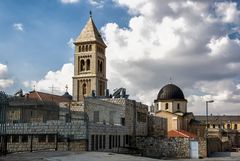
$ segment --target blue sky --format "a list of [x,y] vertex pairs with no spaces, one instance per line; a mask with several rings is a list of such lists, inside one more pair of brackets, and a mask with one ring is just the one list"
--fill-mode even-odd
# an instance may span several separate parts
[[78,35],[89,17],[89,11],[92,10],[94,22],[100,31],[108,47],[106,51],[108,87],[111,91],[116,88],[125,87],[131,98],[151,105],[162,87],[171,81],[182,89],[188,102],[189,111],[197,113],[204,113],[205,101],[211,99],[215,100],[210,109],[209,113],[220,114],[240,114],[240,54],[240,1],[214,0],[210,1],[170,0],[37,0],[1,0],[0,5],[0,89],[12,94],[20,88],[27,92],[35,88],[40,91],[49,92],[52,85],[56,88],[55,94],[62,94],[65,90],[64,85],[68,84],[70,94],[72,90],[73,62],[74,51],[70,44]]
[[[65,63],[69,62],[73,54],[73,50],[67,46],[68,39],[77,37],[82,28],[89,16],[89,11],[92,10],[96,25],[100,27],[109,22],[116,22],[121,26],[125,26],[128,22],[129,17],[125,9],[115,5],[110,1],[104,5],[104,8],[98,8],[98,6],[91,5],[88,1],[80,1],[77,3],[69,3],[65,4],[58,0],[42,0],[38,1],[26,0],[9,0],[0,2],[0,42],[1,40],[0,49],[0,57],[1,63],[6,64],[9,70],[9,74],[16,80],[15,88],[9,88],[8,91],[13,92],[19,88],[23,88],[21,84],[22,81],[32,79],[37,80],[41,78],[50,70],[57,70]],[[23,24],[23,31],[15,30],[13,26],[14,23],[19,23]]]

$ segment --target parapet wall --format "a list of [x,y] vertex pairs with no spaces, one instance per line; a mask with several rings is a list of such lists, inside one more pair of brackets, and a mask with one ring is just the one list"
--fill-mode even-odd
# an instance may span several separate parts
[[[84,121],[75,121],[68,123],[60,121],[48,121],[45,123],[21,123],[13,124],[7,123],[6,126],[6,134],[12,134],[10,135],[19,134],[58,134],[66,137],[70,135],[72,135],[75,137],[71,139],[77,140],[75,139],[85,139],[87,138],[86,133],[86,125]],[[4,126],[5,125],[0,125],[0,126]]]

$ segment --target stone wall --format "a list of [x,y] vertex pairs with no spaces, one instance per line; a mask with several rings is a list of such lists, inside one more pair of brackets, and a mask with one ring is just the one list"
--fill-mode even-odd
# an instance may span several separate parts
[[214,152],[229,151],[231,151],[231,146],[232,148],[231,142],[228,140],[224,141],[216,137],[212,137],[214,138],[208,138],[208,154],[210,154]]
[[29,138],[27,142],[22,142],[20,139],[19,142],[13,142],[11,141],[7,143],[7,152],[9,153],[16,152],[33,151],[46,150],[50,150],[69,151],[85,151],[86,149],[86,140],[82,140],[68,141],[67,140],[59,142],[56,139],[56,134],[55,136],[55,140],[52,142],[48,142],[48,138],[45,142],[39,142],[37,135],[28,135]]
[[167,120],[166,118],[162,118],[157,116],[149,115],[148,118],[148,136],[161,137],[166,137],[167,135]]
[[174,138],[166,139],[168,138],[163,139],[151,137],[137,137],[137,148],[138,148],[142,151],[142,155],[145,156],[157,158],[163,158],[167,157],[170,158],[189,158],[189,139],[185,138]]
[[7,123],[6,126],[6,134],[50,134],[54,134],[58,133],[58,134],[63,136],[66,137],[70,135],[74,136],[73,140],[74,139],[85,139],[87,138],[86,133],[86,125],[84,121],[75,121],[68,123],[60,121],[48,121],[45,123],[21,123],[13,124]]
[[[104,98],[106,99],[101,99],[107,102],[111,102],[112,103],[117,104],[125,108],[125,119],[126,125],[128,129],[128,133],[133,136],[147,136],[148,134],[148,118],[147,120],[148,112],[148,106],[139,102],[137,102],[133,100],[122,98]],[[141,118],[138,117],[141,116]]]
[[199,142],[198,146],[199,145],[198,149],[199,147],[199,156],[200,158],[204,158],[207,157],[206,141],[205,138],[198,138],[198,144]]
[[[112,125],[121,125],[121,118],[124,118],[125,116],[125,109],[124,107],[119,105],[120,104],[116,104],[109,102],[103,101],[103,100],[90,97],[86,98],[85,98],[84,104],[85,102],[85,112],[87,113],[88,117],[88,122],[90,123],[94,123]],[[97,120],[94,120],[94,112],[98,112],[98,115]]]
[[[19,123],[15,124],[9,123],[6,124],[6,133],[8,137],[7,148],[8,152],[31,151],[45,149],[54,149],[56,148],[60,150],[65,150],[80,151],[86,148],[87,132],[86,134],[86,123],[82,120],[78,121],[73,121],[68,123],[61,121],[48,121],[45,123]],[[41,138],[42,135],[42,140]],[[50,138],[51,135],[51,140]]]

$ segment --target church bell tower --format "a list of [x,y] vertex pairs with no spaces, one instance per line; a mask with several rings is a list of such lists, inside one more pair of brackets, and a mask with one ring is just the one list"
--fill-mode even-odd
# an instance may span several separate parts
[[94,91],[96,96],[103,96],[104,92],[107,87],[106,70],[106,63],[105,50],[107,46],[104,42],[93,21],[92,16],[90,11],[90,16],[87,22],[82,30],[80,34],[77,38],[74,43],[75,44],[74,65],[73,88],[73,99],[77,101],[83,100],[84,96],[91,96]]

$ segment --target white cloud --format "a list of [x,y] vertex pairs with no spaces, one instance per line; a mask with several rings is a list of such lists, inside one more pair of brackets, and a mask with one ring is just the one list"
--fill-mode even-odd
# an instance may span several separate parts
[[13,27],[16,31],[19,31],[23,32],[24,31],[23,24],[21,23],[15,23],[14,22]]
[[74,67],[73,69],[73,64],[69,63],[70,64],[64,64],[60,70],[54,71],[50,71],[45,75],[43,79],[39,80],[35,80],[27,81],[23,82],[23,85],[28,88],[32,88],[31,89],[35,86],[36,90],[41,91],[47,92],[51,93],[52,91],[51,87],[53,86],[54,88],[53,90],[54,94],[60,94],[60,95],[64,94],[65,90],[65,86],[68,85],[68,92],[71,93],[72,93],[72,79],[73,73]]
[[[117,5],[127,7],[128,10],[132,17],[127,28],[122,28],[116,23],[109,23],[102,27],[102,32],[107,44],[107,69],[108,83],[111,90],[120,86],[126,87],[132,97],[149,104],[155,100],[159,89],[167,83],[170,77],[175,77],[174,82],[182,88],[186,96],[189,100],[189,109],[197,113],[202,113],[202,106],[205,106],[204,101],[208,99],[213,99],[217,101],[213,104],[220,111],[224,111],[226,105],[232,106],[232,109],[227,109],[232,113],[238,109],[236,107],[240,105],[240,96],[239,87],[240,77],[239,73],[240,61],[240,41],[230,39],[227,34],[236,30],[236,25],[240,26],[239,15],[239,11],[236,6],[236,3],[228,2],[198,1],[175,1],[171,0],[167,1],[149,0],[114,0]],[[233,29],[229,24],[234,23]]]
[[237,3],[226,2],[222,2],[220,3],[216,3],[216,16],[217,14],[218,18],[220,18],[222,22],[227,23],[235,23],[239,21],[240,12],[237,8]]
[[13,80],[9,78],[8,72],[8,68],[7,65],[1,64],[0,62],[0,90],[3,90],[11,86],[11,84],[12,86],[14,82]]
[[80,1],[78,0],[61,0],[61,3],[65,4],[69,4],[78,3]]
[[105,0],[88,0],[90,4],[98,8],[103,8],[105,3]]
[[68,47],[71,47],[69,48],[74,49],[75,45],[72,43],[74,43],[74,39],[72,38],[71,37],[67,43]]

